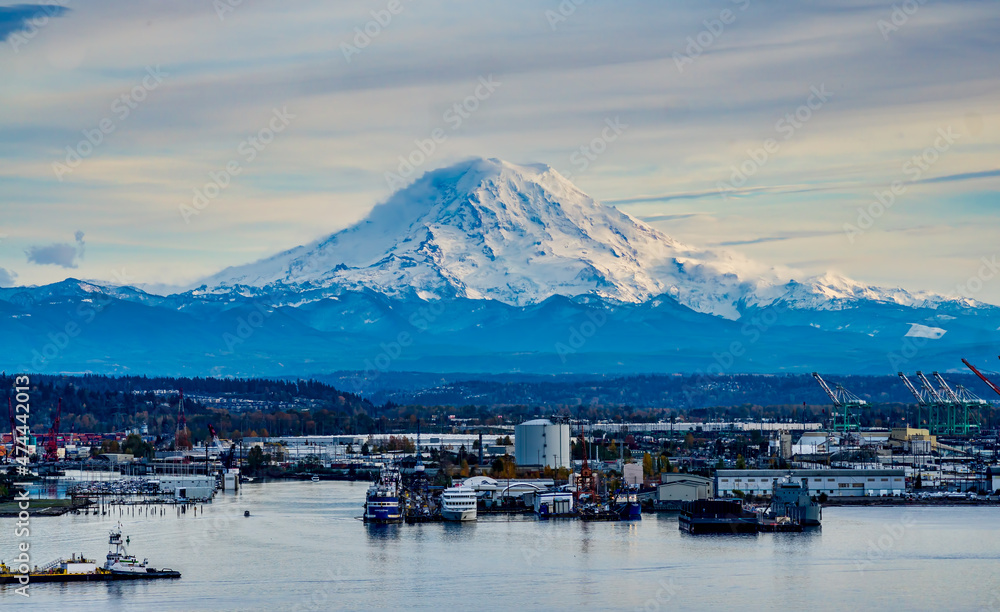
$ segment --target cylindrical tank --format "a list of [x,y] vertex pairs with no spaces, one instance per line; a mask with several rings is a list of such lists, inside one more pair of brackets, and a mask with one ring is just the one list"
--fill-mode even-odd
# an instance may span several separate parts
[[568,424],[553,424],[549,419],[537,419],[515,426],[515,459],[518,466],[533,466],[542,467],[547,466],[553,468],[570,467],[570,430]]

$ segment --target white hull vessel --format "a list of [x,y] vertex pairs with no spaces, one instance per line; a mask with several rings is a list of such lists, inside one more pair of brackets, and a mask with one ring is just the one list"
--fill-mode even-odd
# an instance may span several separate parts
[[441,515],[444,520],[449,521],[473,521],[477,520],[477,513],[476,509],[466,510],[446,510],[442,509]]
[[459,486],[443,490],[441,501],[441,516],[444,520],[451,521],[475,521],[477,518],[477,502],[476,493],[473,489]]

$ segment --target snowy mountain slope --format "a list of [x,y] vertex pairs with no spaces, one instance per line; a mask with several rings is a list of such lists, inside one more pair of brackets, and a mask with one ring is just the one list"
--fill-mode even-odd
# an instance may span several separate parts
[[252,264],[226,269],[192,290],[161,296],[138,289],[70,279],[43,287],[0,288],[1,369],[9,371],[298,376],[340,370],[360,370],[377,377],[384,371],[587,373],[604,372],[796,372],[893,373],[905,368],[960,369],[962,356],[984,364],[994,360],[1000,336],[1000,308],[970,300],[870,286],[833,274],[802,280],[734,254],[689,247],[611,207],[600,205],[547,166],[517,166],[496,160],[474,160],[429,173],[373,209],[367,220],[343,231]]
[[391,296],[413,294],[427,298],[463,297],[473,299],[491,299],[518,306],[538,303],[554,295],[589,295],[634,304],[666,293],[699,311],[737,318],[735,304],[748,295],[763,291],[782,280],[772,271],[735,256],[688,247],[611,207],[600,205],[548,166],[518,166],[497,160],[476,160],[429,173],[375,208],[364,222],[309,245],[248,265],[227,269],[202,282],[209,291],[238,286],[303,285],[352,289],[369,288]]
[[298,247],[252,264],[230,268],[204,280],[196,293],[217,293],[241,287],[265,289],[270,293],[310,289],[320,298],[348,290],[370,289],[391,297],[490,299],[517,306],[539,303],[554,295],[573,296],[589,295],[622,303],[639,303],[664,294],[697,311],[737,319],[743,309],[782,301],[795,308],[836,309],[859,300],[923,307],[946,299],[942,296],[879,289],[831,274],[797,283],[784,273],[729,252],[698,249],[681,243],[613,208],[598,203],[546,165],[521,166],[498,160],[477,159],[428,173],[372,210],[363,222],[306,246]]

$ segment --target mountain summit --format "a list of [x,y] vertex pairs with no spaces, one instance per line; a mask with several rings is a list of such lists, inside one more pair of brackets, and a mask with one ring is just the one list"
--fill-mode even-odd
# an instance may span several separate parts
[[202,282],[208,288],[307,284],[313,287],[367,288],[394,297],[411,293],[425,299],[456,297],[495,300],[518,306],[539,303],[554,295],[574,296],[589,295],[625,303],[638,303],[666,293],[695,310],[736,318],[735,304],[780,282],[773,271],[727,253],[718,253],[689,247],[613,208],[597,202],[547,165],[517,165],[494,159],[476,159],[428,173],[374,208],[365,221],[316,242],[252,264],[226,269]]
[[363,222],[318,241],[248,265],[226,269],[193,290],[167,296],[70,280],[46,287],[0,288],[0,337],[4,337],[7,370],[43,372],[162,373],[203,376],[300,376],[339,370],[365,371],[365,379],[376,379],[385,371],[584,373],[805,371],[894,373],[906,368],[959,369],[962,357],[984,362],[993,358],[1000,327],[1000,308],[936,295],[880,289],[831,274],[799,281],[736,255],[689,247],[609,206],[599,204],[547,165],[520,166],[496,160],[474,160],[428,173],[375,207]]
[[942,296],[912,295],[902,290],[883,290],[830,274],[798,283],[775,270],[728,252],[699,249],[684,244],[610,206],[596,202],[548,165],[517,165],[495,159],[476,159],[429,172],[373,209],[364,221],[317,241],[248,265],[229,268],[199,283],[212,292],[238,287],[281,289],[305,288],[332,291],[367,289],[392,297],[493,299],[514,306],[537,304],[553,296],[590,296],[621,303],[640,303],[665,294],[694,310],[735,320],[746,307],[763,306],[782,300],[806,308],[830,309],[846,300],[874,301],[913,306]]

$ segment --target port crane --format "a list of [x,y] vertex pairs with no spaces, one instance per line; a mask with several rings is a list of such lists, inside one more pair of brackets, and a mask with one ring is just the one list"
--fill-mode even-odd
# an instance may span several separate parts
[[916,376],[921,383],[928,399],[928,429],[931,434],[937,435],[949,433],[946,426],[949,407],[948,400],[933,385],[927,377],[922,371],[917,371]]
[[919,391],[901,371],[899,375],[916,399],[918,406],[918,422],[921,426],[924,422],[920,417],[920,410],[925,408],[927,412],[926,427],[932,435],[970,435],[979,428],[974,422],[975,414],[969,411],[987,403],[960,384],[953,389],[939,372],[933,372],[932,376],[937,381],[937,388],[923,372],[918,371],[916,375],[924,391]]
[[60,426],[61,414],[61,397],[58,401],[56,414],[45,445],[45,450],[44,461],[58,461],[58,444],[57,439]]
[[921,418],[921,409],[926,407],[927,413],[928,426],[931,420],[931,413],[933,409],[933,404],[926,394],[918,390],[903,372],[898,372],[898,375],[904,383],[907,388],[917,401],[917,427],[921,426],[924,422]]
[[963,357],[962,362],[974,373],[997,394],[1000,395],[1000,388],[984,375],[978,369],[965,359]]
[[812,372],[813,376],[833,402],[834,408],[831,412],[832,430],[846,432],[860,430],[860,416],[861,412],[867,404],[865,400],[854,394],[838,383],[833,390],[817,372]]
[[969,411],[983,406],[987,402],[961,385],[957,385],[955,389],[951,388],[939,372],[932,372],[933,376],[938,382],[940,388],[944,391],[944,395],[950,402],[945,411],[945,428],[948,433],[959,435],[971,435],[978,429],[978,425],[974,423],[975,413]]

